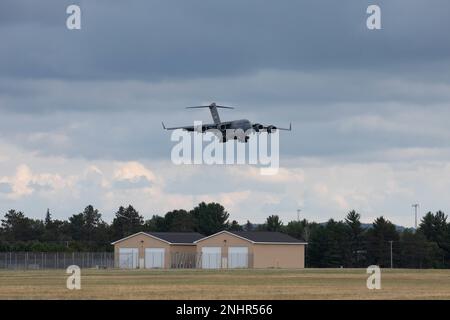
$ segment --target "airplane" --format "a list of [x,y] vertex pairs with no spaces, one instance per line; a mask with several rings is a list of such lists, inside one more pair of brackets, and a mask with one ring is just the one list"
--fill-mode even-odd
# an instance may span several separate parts
[[[213,103],[207,106],[201,106],[187,107],[187,109],[208,108],[210,109],[211,115],[214,122],[213,124],[203,124],[201,128],[201,132],[205,132],[213,129],[221,131],[222,142],[224,143],[231,139],[238,140],[241,142],[248,142],[249,136],[243,135],[238,136],[233,130],[237,130],[241,129],[244,133],[251,129],[258,133],[262,131],[267,131],[269,134],[279,130],[291,131],[292,127],[290,123],[289,128],[280,128],[273,125],[264,126],[264,125],[257,123],[253,123],[246,119],[222,122],[219,116],[218,108],[227,109],[234,109],[234,107],[230,107],[217,105]],[[166,127],[163,121],[162,124],[164,130],[172,130],[181,129],[189,132],[200,131],[200,128],[196,128],[195,126]]]

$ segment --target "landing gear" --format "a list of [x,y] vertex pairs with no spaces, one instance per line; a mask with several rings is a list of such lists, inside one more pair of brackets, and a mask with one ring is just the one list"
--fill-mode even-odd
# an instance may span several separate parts
[[235,136],[234,139],[234,140],[238,140],[239,142],[243,142],[247,143],[250,137],[248,136],[243,137],[241,136],[237,137],[239,136]]
[[[229,138],[235,140],[237,141],[242,142],[243,142],[247,143],[250,138],[249,136],[235,135],[232,137]],[[225,135],[223,135],[222,138],[222,142],[226,143],[228,139],[227,139]]]

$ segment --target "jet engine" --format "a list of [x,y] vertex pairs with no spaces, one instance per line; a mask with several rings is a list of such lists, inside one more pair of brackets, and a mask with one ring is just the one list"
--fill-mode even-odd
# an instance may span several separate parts
[[264,128],[265,127],[261,124],[255,123],[257,124],[253,124],[252,126],[255,131],[258,132]]

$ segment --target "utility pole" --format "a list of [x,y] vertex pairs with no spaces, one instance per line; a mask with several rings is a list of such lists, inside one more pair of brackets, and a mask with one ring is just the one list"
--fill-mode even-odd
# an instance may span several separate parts
[[418,204],[413,204],[412,206],[415,210],[415,228],[417,231],[417,227],[418,213],[418,209],[420,205]]
[[391,269],[393,269],[393,242],[392,240],[388,242],[390,242],[390,255],[391,265]]
[[300,220],[300,215],[301,209],[297,209],[297,219],[298,223]]

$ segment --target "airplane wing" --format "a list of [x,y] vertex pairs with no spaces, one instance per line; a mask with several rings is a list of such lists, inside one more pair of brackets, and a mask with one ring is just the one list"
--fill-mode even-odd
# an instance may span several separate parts
[[292,125],[290,122],[289,128],[281,128],[276,126],[270,125],[266,126],[262,126],[261,125],[260,130],[266,130],[270,132],[273,130],[280,130],[291,131],[292,129]]
[[278,131],[279,130],[291,131],[292,129],[292,125],[290,122],[289,128],[283,128],[277,127]]
[[[192,132],[196,130],[196,127],[194,126],[189,126],[171,127],[166,127],[164,123],[162,122],[163,129],[168,130],[174,130],[181,129],[190,132]],[[215,124],[206,124],[202,125],[202,131],[205,131],[211,129],[217,129],[217,125]]]

